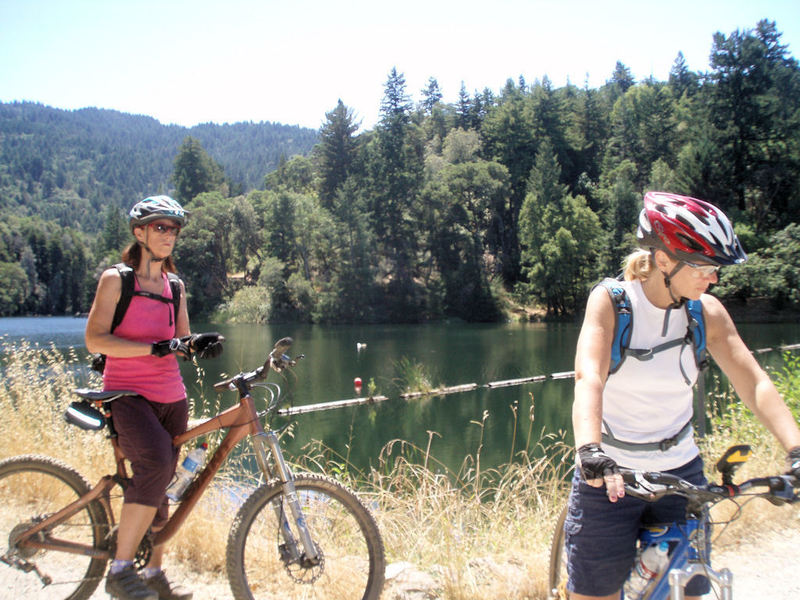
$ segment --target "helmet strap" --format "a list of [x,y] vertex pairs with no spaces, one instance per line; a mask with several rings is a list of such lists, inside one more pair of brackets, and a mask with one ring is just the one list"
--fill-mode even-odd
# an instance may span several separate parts
[[661,335],[665,337],[667,333],[669,323],[669,319],[672,309],[681,307],[687,299],[684,297],[677,299],[671,288],[671,279],[684,267],[684,263],[679,260],[676,265],[669,274],[662,271],[665,286],[673,302],[666,309]]

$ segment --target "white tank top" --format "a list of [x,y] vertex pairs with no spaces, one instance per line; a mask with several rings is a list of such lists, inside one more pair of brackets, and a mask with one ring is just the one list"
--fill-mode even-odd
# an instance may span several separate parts
[[[618,371],[608,376],[603,395],[603,431],[607,434],[609,428],[617,440],[640,443],[657,442],[675,435],[691,420],[693,412],[693,386],[698,373],[693,346],[689,344],[676,346],[656,353],[648,360],[639,360],[631,355],[627,356]],[[662,336],[662,330],[667,310],[656,307],[646,298],[640,280],[622,282],[631,302],[633,329],[629,349],[650,349],[668,341],[685,337],[689,321],[684,307],[669,310],[669,323],[666,335]],[[634,469],[665,470],[680,467],[696,457],[699,452],[691,432],[669,450],[626,450],[603,444],[603,450],[621,466]],[[691,384],[687,384],[681,370],[681,364]]]

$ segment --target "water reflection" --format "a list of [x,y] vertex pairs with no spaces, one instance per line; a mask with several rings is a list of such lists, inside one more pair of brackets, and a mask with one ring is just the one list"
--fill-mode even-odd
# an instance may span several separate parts
[[[194,331],[217,330],[226,336],[225,352],[219,358],[200,362],[200,376],[190,362],[181,365],[188,392],[199,412],[226,407],[237,399],[232,391],[218,398],[211,387],[214,382],[242,370],[251,370],[262,365],[275,340],[288,335],[296,340],[291,354],[305,353],[306,359],[282,378],[273,374],[271,381],[280,381],[289,399],[297,406],[354,397],[354,378],[361,378],[365,392],[371,385],[391,400],[377,405],[352,407],[294,417],[293,437],[285,439],[287,455],[297,457],[312,440],[317,440],[361,470],[378,466],[381,449],[394,438],[408,441],[424,450],[430,439],[433,457],[452,470],[459,470],[466,457],[480,451],[483,469],[505,463],[526,446],[538,455],[543,449],[533,447],[542,432],[570,431],[572,379],[556,380],[497,389],[479,387],[472,391],[443,396],[404,400],[399,397],[397,363],[406,358],[424,365],[434,385],[478,384],[571,370],[579,324],[529,324],[381,326],[217,325],[194,322]],[[0,333],[8,341],[24,338],[43,346],[73,347],[79,355],[84,354],[83,337],[84,319],[57,317],[30,319],[0,319]],[[740,325],[740,333],[753,349],[800,341],[800,324],[795,324]],[[758,357],[778,364],[781,355],[775,352]]]

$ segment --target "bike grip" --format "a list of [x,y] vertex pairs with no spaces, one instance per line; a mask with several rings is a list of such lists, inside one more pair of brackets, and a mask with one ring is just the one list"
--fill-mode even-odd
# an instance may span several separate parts
[[227,391],[234,378],[228,378],[228,379],[218,382],[213,385],[214,390],[219,393],[222,392]]
[[293,343],[293,339],[290,337],[284,337],[277,341],[274,345],[273,349],[269,356],[276,359],[282,357],[291,347]]

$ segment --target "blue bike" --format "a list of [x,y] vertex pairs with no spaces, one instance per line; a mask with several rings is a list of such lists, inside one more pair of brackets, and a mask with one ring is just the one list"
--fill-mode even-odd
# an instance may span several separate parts
[[[686,520],[647,527],[641,530],[638,542],[637,559],[648,547],[666,542],[669,546],[669,563],[641,592],[632,597],[621,595],[626,600],[683,600],[685,586],[696,574],[708,577],[721,600],[732,600],[733,575],[728,568],[712,569],[710,558],[712,543],[712,525],[722,523],[711,520],[710,508],[723,500],[735,501],[740,507],[726,523],[737,517],[743,504],[756,497],[765,498],[776,505],[797,502],[800,498],[796,488],[800,482],[792,475],[783,475],[753,478],[738,484],[733,483],[733,473],[750,457],[751,449],[746,444],[728,448],[715,467],[721,474],[721,483],[697,486],[672,474],[621,469],[627,494],[648,501],[655,501],[670,494],[687,498]],[[566,560],[564,544],[564,523],[567,513],[566,506],[558,519],[551,546],[549,580],[550,598],[568,599],[566,589]]]

